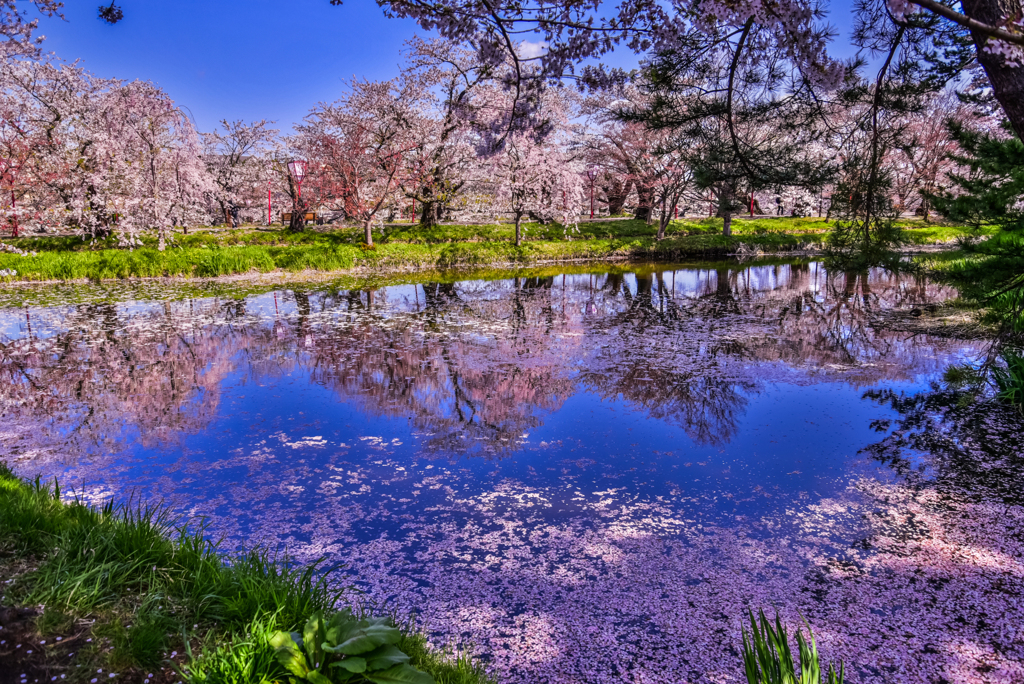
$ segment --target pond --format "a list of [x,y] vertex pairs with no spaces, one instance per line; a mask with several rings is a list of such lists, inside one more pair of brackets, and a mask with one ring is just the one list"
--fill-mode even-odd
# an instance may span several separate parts
[[[327,283],[249,289],[173,284],[9,288],[0,292],[0,357],[3,457],[23,476],[56,477],[90,501],[136,496],[165,503],[184,516],[203,516],[226,552],[261,544],[284,549],[297,561],[343,564],[334,581],[353,585],[352,601],[415,618],[436,643],[471,647],[507,682],[728,682],[741,680],[740,627],[747,608],[777,610],[793,625],[806,617],[826,658],[843,658],[851,682],[1024,681],[1024,558],[1021,503],[975,479],[961,487],[934,440],[941,435],[955,451],[971,440],[944,427],[942,406],[922,406],[913,422],[900,402],[929,395],[946,366],[985,355],[987,343],[897,330],[884,323],[886,312],[926,308],[955,297],[957,292],[914,275],[829,272],[819,263],[796,261],[581,268],[490,275],[453,282]],[[1015,417],[1007,414],[976,447],[996,460],[1023,452]]]

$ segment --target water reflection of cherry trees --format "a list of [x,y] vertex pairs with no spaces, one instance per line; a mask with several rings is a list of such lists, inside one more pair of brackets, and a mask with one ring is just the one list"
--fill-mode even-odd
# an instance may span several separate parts
[[[227,550],[259,543],[286,547],[299,563],[326,556],[346,567],[368,605],[417,617],[438,642],[479,648],[504,681],[582,684],[617,680],[664,684],[736,681],[740,619],[748,607],[777,607],[791,626],[810,619],[823,650],[847,661],[850,682],[1019,681],[1024,672],[1020,634],[1024,514],[1013,495],[1020,439],[978,408],[883,391],[941,367],[972,344],[893,332],[880,323],[880,312],[929,306],[955,293],[918,279],[875,272],[829,274],[814,264],[723,266],[528,277],[355,289],[328,287],[170,302],[148,301],[0,311],[0,436],[22,474],[66,477],[93,499],[136,491],[186,514],[202,513]],[[787,414],[801,411],[859,429],[808,428],[787,442]],[[855,452],[876,439],[868,424],[882,414],[899,428],[877,434],[881,444],[859,457]],[[129,453],[67,463],[45,459],[117,449]],[[968,434],[944,421],[955,414],[982,426]],[[659,429],[605,443],[640,423]],[[851,402],[868,408],[852,418],[835,415]],[[781,384],[792,388],[790,405],[775,405]],[[762,431],[744,430],[756,420],[781,424]],[[867,386],[886,407],[859,398]],[[131,451],[132,442],[172,449]],[[692,444],[670,444],[681,428]]]
[[[123,444],[123,429],[129,428],[144,445],[173,442],[179,434],[201,430],[218,409],[221,382],[236,364],[225,345],[233,345],[235,350],[245,346],[253,333],[237,330],[229,336],[203,323],[212,303],[187,303],[150,305],[145,312],[128,316],[114,304],[87,304],[59,312],[30,312],[22,337],[0,341],[0,396],[8,429],[15,429],[29,446],[58,448],[70,457],[80,450],[117,451]],[[32,313],[36,318],[37,334],[31,333]]]
[[956,342],[891,333],[876,323],[876,312],[926,305],[954,294],[922,279],[876,272],[827,274],[818,264],[781,265],[516,278],[358,290],[281,291],[253,299],[211,298],[172,302],[80,305],[58,309],[29,309],[26,320],[0,342],[1,395],[8,426],[37,447],[44,443],[72,455],[78,449],[115,449],[129,433],[146,445],[173,443],[178,436],[203,430],[218,414],[221,384],[233,373],[256,381],[298,369],[342,400],[359,406],[370,415],[408,418],[426,437],[423,448],[441,454],[506,453],[573,394],[586,391],[639,408],[653,418],[680,425],[696,443],[727,443],[738,430],[748,399],[767,380],[785,377],[803,382],[838,377],[861,385],[905,378],[932,368],[940,354],[921,352],[956,349]]

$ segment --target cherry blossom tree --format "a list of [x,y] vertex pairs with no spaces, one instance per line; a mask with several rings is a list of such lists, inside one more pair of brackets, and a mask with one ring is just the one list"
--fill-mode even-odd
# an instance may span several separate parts
[[[533,103],[534,125],[522,125],[500,136],[485,158],[486,175],[490,183],[490,210],[492,214],[510,214],[515,224],[515,244],[520,247],[522,240],[522,219],[530,215],[544,222],[559,217],[563,226],[575,225],[582,210],[584,198],[584,169],[583,154],[571,148],[571,141],[578,133],[578,127],[571,124],[575,112],[571,95],[558,87],[539,92],[537,101]],[[488,106],[484,109],[492,119],[492,131],[503,131],[508,111],[515,103],[516,94],[504,88],[490,87],[487,93]]]
[[406,174],[411,156],[421,151],[421,143],[412,133],[419,124],[422,89],[413,79],[397,79],[392,81],[376,82],[353,80],[345,97],[332,104],[320,104],[313,109],[297,129],[296,144],[307,151],[311,168],[322,176],[321,184],[330,188],[330,193],[342,206],[346,215],[363,225],[365,245],[373,246],[372,225],[381,221],[382,212],[396,204],[406,181]]
[[247,124],[241,121],[230,122],[223,120],[220,128],[202,135],[204,159],[208,170],[218,190],[213,197],[217,203],[226,224],[232,228],[237,225],[239,210],[248,210],[249,219],[262,214],[262,202],[271,174],[270,154],[276,142],[278,131],[269,127],[274,123],[262,120]]
[[[692,171],[681,152],[694,141],[684,140],[667,128],[655,129],[638,120],[630,120],[629,113],[635,109],[649,104],[635,87],[609,89],[587,99],[584,106],[593,118],[587,156],[589,165],[603,170],[628,193],[630,187],[636,188],[637,206],[635,217],[652,225],[659,208],[663,210],[669,205],[672,212],[692,182]],[[668,219],[663,216],[660,225],[662,234]]]
[[204,202],[206,195],[215,189],[202,158],[199,137],[191,122],[160,89],[150,83],[136,81],[109,92],[104,99],[97,123],[103,153],[98,159],[97,169],[107,189],[107,201],[114,206],[118,216],[118,228],[123,240],[138,245],[138,236],[144,229],[156,229],[158,236],[158,249],[163,250],[172,226],[185,226],[205,219]]
[[925,220],[929,219],[931,204],[928,197],[947,190],[950,185],[949,175],[959,171],[959,165],[954,159],[961,149],[949,130],[949,123],[954,122],[960,125],[972,123],[979,127],[994,126],[995,122],[986,117],[979,117],[974,108],[960,101],[955,91],[948,89],[931,97],[922,110],[909,116],[907,123],[906,140],[894,154],[891,163],[894,168],[894,185],[899,205],[905,212],[916,204]]
[[[416,19],[425,29],[438,31],[443,37],[458,41],[476,40],[482,62],[495,63],[510,57],[520,66],[514,47],[515,37],[535,33],[548,47],[539,60],[541,76],[559,78],[578,71],[593,82],[605,80],[608,74],[599,69],[578,66],[585,57],[598,57],[623,44],[639,53],[686,52],[693,49],[692,36],[698,34],[712,38],[721,54],[735,53],[727,43],[741,34],[756,33],[759,37],[737,63],[763,63],[782,54],[809,84],[824,90],[838,88],[843,76],[843,66],[828,56],[827,49],[831,33],[823,23],[824,6],[814,0],[783,0],[779,2],[696,0],[579,3],[568,0],[500,0],[482,5],[474,0],[436,0],[427,4],[416,0],[381,0],[382,5],[390,16]],[[968,31],[995,95],[1018,134],[1024,138],[1024,17],[1020,0],[983,0],[960,4],[961,12],[936,0],[887,0],[889,13],[895,23],[906,26],[911,15],[917,11]]]
[[17,183],[26,214],[37,225],[65,225],[95,237],[116,232],[123,246],[137,246],[141,230],[156,229],[161,247],[165,246],[171,226],[206,220],[205,199],[213,189],[200,156],[199,138],[190,121],[159,88],[150,83],[98,79],[76,65],[56,61],[16,58],[0,63],[3,87],[0,93],[4,143],[19,156],[7,158],[10,170],[17,164]]
[[38,26],[38,18],[30,18],[27,6],[32,7],[40,16],[47,17],[59,16],[62,3],[56,0],[31,0],[18,5],[16,0],[0,0],[0,52],[5,60],[13,56],[32,57],[39,56],[39,48],[42,38],[33,37],[33,33]]
[[417,106],[422,110],[409,134],[415,139],[414,154],[409,155],[402,182],[404,196],[419,204],[421,226],[435,226],[445,211],[457,211],[459,198],[465,188],[479,180],[478,150],[475,143],[479,106],[477,94],[481,86],[494,79],[494,70],[480,63],[473,51],[448,41],[412,39],[406,55],[408,63],[403,71],[402,79],[414,79],[414,85],[423,91]]

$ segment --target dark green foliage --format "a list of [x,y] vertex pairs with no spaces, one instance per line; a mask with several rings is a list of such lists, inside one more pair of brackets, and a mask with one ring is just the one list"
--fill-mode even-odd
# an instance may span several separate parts
[[797,631],[796,638],[798,646],[801,676],[797,676],[788,635],[777,613],[774,628],[763,612],[759,610],[759,620],[749,611],[750,633],[743,629],[743,655],[747,684],[822,684],[844,684],[844,666],[840,661],[838,673],[830,663],[823,681],[819,655],[811,627],[807,625],[810,644],[805,640],[801,631]]
[[997,225],[1008,231],[1018,231],[1024,228],[1024,206],[1020,203],[1024,195],[1024,144],[1013,134],[1007,122],[1002,125],[1007,135],[996,136],[986,132],[974,130],[952,120],[948,125],[951,135],[963,150],[962,154],[955,155],[953,159],[966,170],[948,177],[957,185],[957,193],[950,192],[929,196],[936,209],[950,220],[974,227]]
[[1003,349],[1002,356],[1006,367],[996,366],[992,368],[993,378],[998,389],[997,397],[1002,400],[1015,405],[1020,409],[1024,410],[1024,357],[1020,350],[1010,349]]
[[[621,118],[671,133],[671,148],[679,151],[686,166],[693,171],[693,187],[717,199],[717,216],[725,218],[724,233],[731,234],[731,215],[744,212],[751,192],[787,186],[797,186],[818,190],[832,178],[832,162],[810,153],[813,143],[821,137],[821,102],[806,81],[793,78],[781,55],[751,60],[749,52],[773,44],[764,35],[772,30],[751,20],[738,33],[734,45],[722,36],[695,30],[682,37],[683,49],[656,54],[644,67],[639,85],[648,98],[644,105],[618,112]],[[721,59],[723,44],[732,55],[732,60]],[[762,135],[768,129],[774,134]]]
[[1001,230],[991,238],[968,246],[968,251],[977,256],[951,265],[946,272],[961,289],[964,296],[988,307],[1003,324],[1006,333],[1019,335],[1024,333],[1024,200],[1024,144],[1010,133],[1002,138],[950,123],[950,130],[964,152],[954,158],[969,170],[950,177],[959,186],[956,192],[931,197],[934,207],[951,219],[961,221],[980,230],[988,226],[996,226]]
[[371,619],[359,619],[346,610],[334,614],[325,620],[321,612],[314,613],[306,623],[301,634],[297,632],[277,632],[271,637],[270,642],[281,665],[298,679],[320,684],[369,681],[375,684],[434,684],[433,677],[409,665],[410,658],[397,646],[402,640],[401,633],[387,618]]

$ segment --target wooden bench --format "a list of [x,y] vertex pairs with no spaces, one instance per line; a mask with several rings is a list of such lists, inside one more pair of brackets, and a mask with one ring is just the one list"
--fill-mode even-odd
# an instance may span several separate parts
[[[315,212],[306,212],[304,218],[304,223],[317,223],[317,216]],[[290,225],[292,216],[291,212],[283,212],[281,215],[281,220],[283,225]]]

